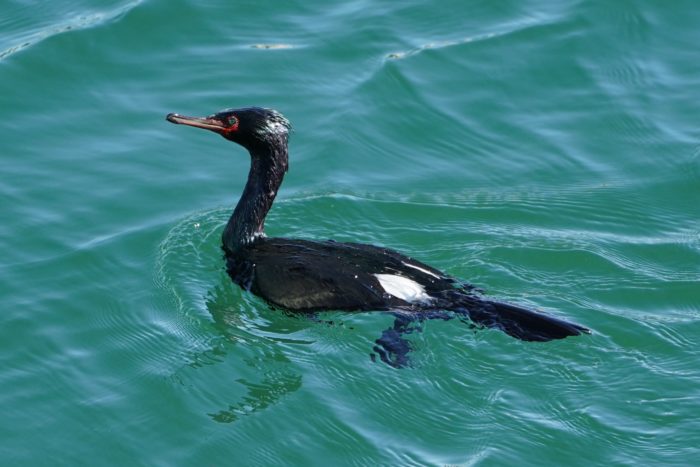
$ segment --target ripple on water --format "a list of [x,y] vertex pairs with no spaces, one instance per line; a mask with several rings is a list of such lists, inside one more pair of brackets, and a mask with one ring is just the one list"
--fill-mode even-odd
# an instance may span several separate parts
[[194,214],[173,227],[159,247],[156,282],[173,297],[176,310],[184,319],[175,323],[171,331],[183,342],[184,364],[170,377],[173,382],[187,389],[194,402],[201,407],[214,422],[231,423],[258,412],[265,410],[301,387],[301,375],[289,366],[289,359],[284,350],[285,346],[308,346],[310,342],[299,318],[294,318],[272,310],[260,300],[248,293],[243,293],[231,281],[224,271],[223,253],[220,246],[220,232],[230,213],[228,209],[217,209]]
[[[524,193],[514,204],[510,194],[481,193],[417,194],[398,197],[352,193],[309,193],[278,200],[268,222],[271,235],[370,242],[398,248],[425,245],[414,254],[459,275],[486,268],[495,279],[499,266],[524,282],[514,295],[522,300],[534,283],[549,290],[533,303],[566,308],[567,315],[589,308],[599,315],[586,317],[602,330],[592,336],[541,345],[519,342],[493,330],[474,330],[460,320],[426,322],[410,336],[413,366],[399,371],[368,359],[374,341],[393,319],[383,314],[319,314],[318,319],[298,318],[267,307],[261,300],[233,286],[223,270],[219,234],[229,215],[229,208],[195,213],[174,227],[160,246],[156,280],[173,296],[184,321],[174,331],[185,341],[184,364],[172,376],[173,383],[185,388],[194,405],[216,423],[265,423],[258,415],[270,411],[285,415],[298,402],[309,408],[308,421],[318,428],[314,438],[303,433],[282,442],[289,448],[340,439],[347,440],[349,452],[362,445],[363,451],[393,462],[416,463],[450,462],[455,459],[434,457],[441,447],[448,453],[455,437],[470,436],[470,458],[517,459],[518,453],[484,433],[506,433],[536,449],[549,449],[552,440],[590,438],[588,444],[640,446],[647,442],[654,426],[648,424],[625,428],[632,420],[626,415],[599,408],[608,404],[599,396],[650,378],[695,377],[694,371],[673,358],[673,348],[693,345],[674,322],[640,324],[633,310],[609,309],[596,290],[619,294],[622,288],[645,290],[662,274],[669,280],[680,281],[690,278],[687,272],[666,270],[642,252],[647,246],[678,248],[677,240],[651,227],[642,232],[628,231],[622,223],[602,233],[600,225],[611,227],[615,213],[603,203],[593,208],[587,229],[568,229],[565,221],[591,209],[592,192],[583,186],[568,190]],[[665,343],[668,359],[648,359],[623,341],[641,333]],[[627,216],[638,216],[643,202],[623,199],[618,208]],[[464,251],[454,255],[455,229],[465,231]],[[636,370],[615,376],[617,365],[602,356],[611,352],[621,365]],[[468,252],[469,244],[481,260],[472,263],[454,257]],[[648,403],[647,416],[657,416],[668,404]],[[432,434],[419,443],[413,435],[428,423]],[[628,336],[609,337],[607,329],[628,329]],[[591,274],[581,278],[576,273],[576,265],[584,263]],[[655,223],[664,224],[664,213],[646,212]],[[542,392],[543,384],[557,389],[555,397]],[[426,214],[434,225],[415,223]],[[580,398],[582,390],[596,395],[594,399]],[[606,188],[612,197],[625,187]],[[248,435],[243,431],[234,434],[243,443]],[[617,433],[611,439],[591,433]],[[551,217],[559,219],[557,226],[547,226]],[[576,293],[576,287],[585,287],[586,294]],[[267,460],[272,450],[258,455]],[[328,217],[335,209],[344,215]],[[571,296],[556,298],[557,291]]]
[[[79,12],[56,12],[57,15],[63,15],[62,20],[58,21],[55,16],[51,16],[50,20],[34,27],[18,27],[24,17],[32,16],[35,22],[36,8],[28,8],[26,12],[19,10],[3,16],[5,20],[0,23],[7,28],[16,28],[17,32],[4,36],[0,46],[0,61],[22,50],[33,46],[48,38],[67,32],[98,26],[116,21],[141,4],[143,0],[127,1],[108,9],[101,9],[97,11],[87,12],[83,10]],[[60,4],[56,2],[55,6]]]

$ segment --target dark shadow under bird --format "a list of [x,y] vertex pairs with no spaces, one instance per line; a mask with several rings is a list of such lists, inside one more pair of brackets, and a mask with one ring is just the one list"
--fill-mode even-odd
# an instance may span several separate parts
[[288,141],[290,126],[288,120],[275,110],[253,107],[238,109],[228,109],[205,118],[168,114],[167,121],[212,131],[248,149],[251,159],[250,171],[243,193],[224,230],[222,237],[228,273],[234,282],[264,299],[271,305],[293,312],[309,313],[323,310],[362,311],[389,311],[396,315],[394,326],[385,330],[374,349],[382,360],[393,366],[407,365],[410,344],[403,336],[415,329],[412,324],[431,318],[449,319],[455,315],[469,319],[475,326],[495,328],[523,341],[547,341],[590,332],[587,328],[544,314],[480,297],[473,288],[428,265],[393,250],[366,244],[265,237],[264,222],[288,168]]

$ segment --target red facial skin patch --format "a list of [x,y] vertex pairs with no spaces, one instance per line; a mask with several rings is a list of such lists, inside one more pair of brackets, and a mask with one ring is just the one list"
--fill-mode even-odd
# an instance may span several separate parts
[[236,122],[232,125],[224,129],[224,131],[228,133],[231,132],[237,131],[239,126],[239,122],[237,119]]

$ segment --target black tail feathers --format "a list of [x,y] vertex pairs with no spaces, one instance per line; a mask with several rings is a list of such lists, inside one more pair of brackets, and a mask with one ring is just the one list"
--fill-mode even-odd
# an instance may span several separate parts
[[526,341],[547,341],[579,335],[583,333],[590,333],[590,330],[582,326],[572,323],[544,314],[532,311],[516,306],[499,302],[485,301],[475,301],[470,303],[458,311],[467,315],[471,321],[480,326],[499,329],[511,336]]
[[461,293],[455,293],[449,297],[449,301],[442,302],[440,308],[445,312],[433,308],[422,310],[417,313],[396,313],[393,326],[385,330],[380,338],[375,341],[377,345],[373,349],[375,353],[369,354],[374,362],[377,356],[383,361],[396,369],[410,365],[409,353],[412,349],[410,341],[405,338],[407,334],[420,330],[420,323],[427,319],[439,319],[448,320],[455,316],[449,312],[466,317],[477,326],[499,329],[509,335],[524,341],[548,341],[591,332],[588,328],[547,315],[504,303],[483,300],[478,297]]

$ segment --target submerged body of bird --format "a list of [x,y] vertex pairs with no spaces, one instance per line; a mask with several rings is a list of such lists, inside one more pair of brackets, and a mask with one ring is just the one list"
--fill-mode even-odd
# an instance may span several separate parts
[[205,118],[199,118],[168,114],[167,121],[210,130],[248,149],[251,157],[251,167],[244,191],[224,230],[222,238],[228,272],[234,282],[264,299],[272,305],[294,312],[311,312],[325,310],[364,311],[393,311],[398,313],[394,326],[384,332],[374,348],[382,360],[394,366],[404,366],[408,361],[407,354],[410,346],[402,335],[410,331],[410,321],[431,318],[448,319],[454,315],[468,318],[474,325],[499,329],[514,337],[528,341],[547,341],[590,332],[586,328],[554,317],[515,306],[485,299],[478,295],[472,286],[466,285],[436,269],[390,249],[362,244],[265,237],[264,222],[288,168],[288,148],[289,122],[279,113],[272,109],[254,108],[229,109]]

